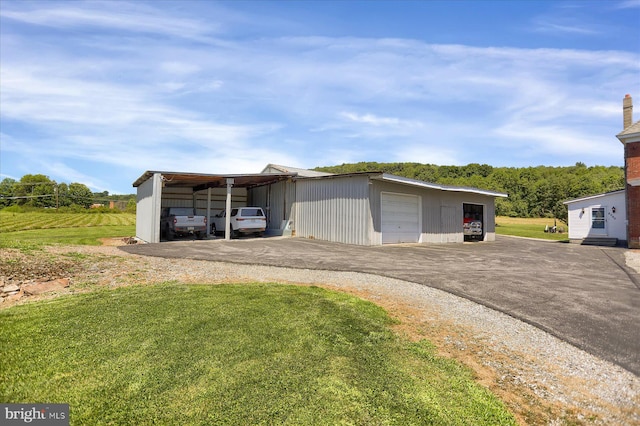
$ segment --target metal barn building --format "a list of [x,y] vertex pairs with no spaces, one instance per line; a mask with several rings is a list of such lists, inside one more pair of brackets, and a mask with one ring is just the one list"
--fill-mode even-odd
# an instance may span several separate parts
[[198,215],[204,215],[210,218],[228,205],[235,207],[250,205],[262,207],[267,215],[269,233],[360,245],[375,245],[399,243],[438,243],[463,242],[463,220],[465,215],[470,215],[483,223],[482,241],[495,241],[495,197],[507,197],[507,194],[473,188],[439,185],[378,172],[368,172],[344,174],[331,174],[268,164],[261,174],[237,175],[224,175],[147,171],[132,184],[137,188],[137,211],[136,236],[146,242],[160,242],[160,212],[163,207],[195,207]]

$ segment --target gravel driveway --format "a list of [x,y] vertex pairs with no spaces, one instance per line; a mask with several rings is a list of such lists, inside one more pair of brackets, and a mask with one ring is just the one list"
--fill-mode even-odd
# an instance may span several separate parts
[[183,258],[317,270],[360,272],[398,279],[437,288],[502,312],[531,324],[596,356],[619,365],[640,377],[640,291],[637,274],[625,264],[625,249],[584,246],[499,236],[495,242],[436,245],[395,245],[368,247],[348,245],[296,238],[278,238],[194,241],[189,240],[166,243],[126,246],[121,249],[131,253],[169,258]]

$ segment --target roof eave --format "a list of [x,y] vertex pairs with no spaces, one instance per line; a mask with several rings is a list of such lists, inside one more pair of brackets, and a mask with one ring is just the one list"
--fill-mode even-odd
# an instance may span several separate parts
[[631,142],[640,142],[640,132],[634,132],[636,133],[625,134],[621,133],[615,136],[620,140],[621,143],[625,144]]
[[604,196],[611,195],[623,192],[625,192],[625,189],[620,189],[622,190],[617,190],[604,193],[587,196],[569,200],[562,202],[566,205],[578,202],[585,201],[592,199],[599,198]]
[[381,176],[372,178],[386,181],[404,184],[412,186],[427,188],[450,192],[463,192],[502,198],[508,198],[508,194],[476,188],[457,186],[451,186],[432,183],[398,176],[389,174],[382,174]]

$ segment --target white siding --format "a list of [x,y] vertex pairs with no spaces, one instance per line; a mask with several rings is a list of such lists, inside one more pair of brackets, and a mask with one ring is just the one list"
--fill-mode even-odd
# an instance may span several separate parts
[[[568,206],[569,239],[575,240],[579,240],[590,237],[605,237],[616,238],[622,241],[626,241],[626,212],[625,195],[624,191],[614,193],[604,194],[580,200],[567,202]],[[598,207],[605,207],[605,228],[603,231],[599,230],[594,231],[591,227],[592,219],[592,209]]]
[[306,238],[314,238],[329,241],[361,245],[372,245],[371,238],[372,222],[369,204],[369,180],[367,176],[349,176],[345,177],[320,179],[300,179],[296,181],[295,235]]
[[136,236],[141,240],[150,243],[156,243],[160,241],[160,218],[161,208],[162,186],[161,175],[157,173],[137,187],[136,229]]

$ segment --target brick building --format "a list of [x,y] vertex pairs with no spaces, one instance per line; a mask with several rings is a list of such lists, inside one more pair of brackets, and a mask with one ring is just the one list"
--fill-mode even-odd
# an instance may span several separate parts
[[616,136],[624,145],[626,192],[627,232],[627,242],[629,248],[640,248],[640,120],[633,123],[633,106],[631,96],[627,94],[623,100],[623,131]]

